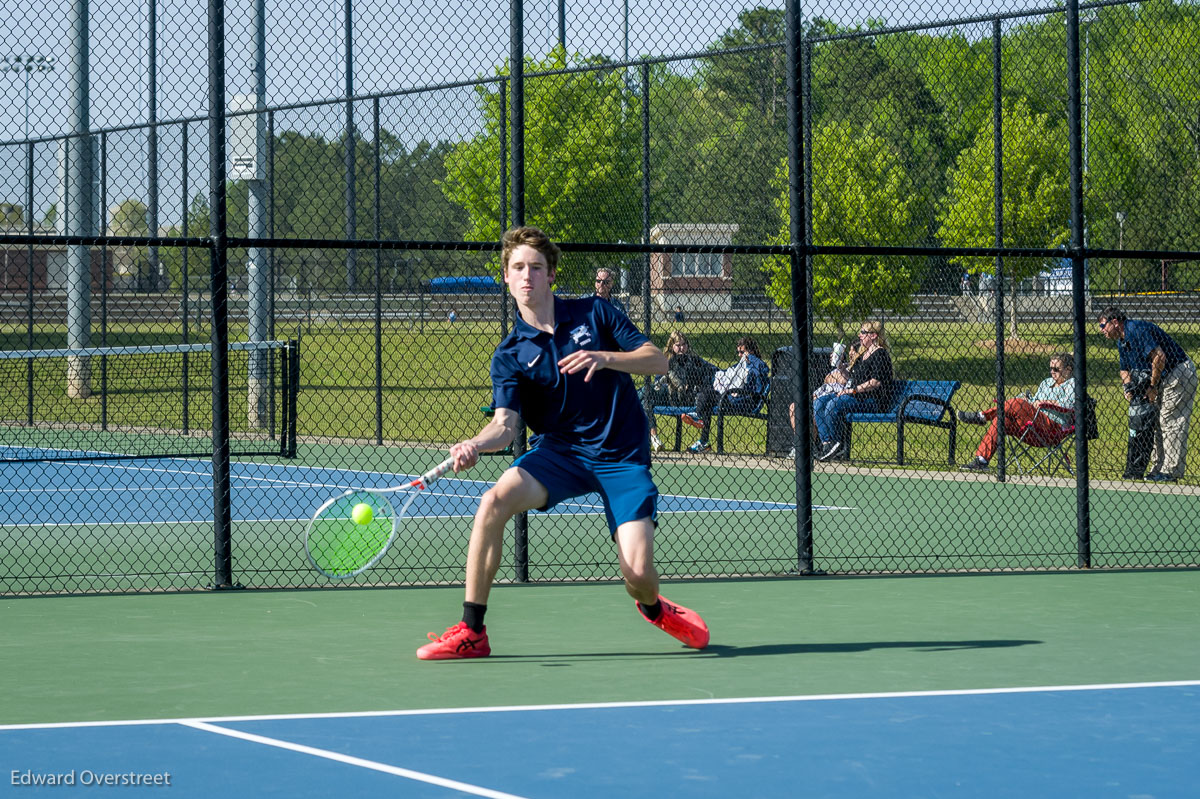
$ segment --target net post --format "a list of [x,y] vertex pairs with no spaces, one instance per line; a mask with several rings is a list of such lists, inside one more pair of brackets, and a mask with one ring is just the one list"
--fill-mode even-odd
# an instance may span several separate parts
[[288,378],[285,394],[286,400],[285,423],[287,432],[285,456],[289,458],[295,458],[297,454],[297,429],[298,397],[300,377],[299,339],[293,339],[288,342],[287,350],[288,354],[287,372]]

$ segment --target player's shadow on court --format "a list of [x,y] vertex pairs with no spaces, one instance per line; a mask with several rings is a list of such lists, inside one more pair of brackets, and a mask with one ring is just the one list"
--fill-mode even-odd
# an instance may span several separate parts
[[979,639],[974,640],[916,641],[832,642],[823,643],[817,642],[747,646],[742,647],[713,644],[696,654],[723,657],[827,653],[848,653],[863,652],[878,649],[905,649],[923,652],[937,652],[1001,648],[1043,644],[1041,640],[1013,639]]
[[1041,640],[1023,639],[973,639],[967,640],[915,641],[819,642],[781,643],[747,646],[711,644],[703,650],[695,650],[682,647],[674,652],[643,652],[551,653],[512,655],[493,654],[489,659],[530,660],[577,660],[611,658],[649,658],[683,656],[728,658],[739,657],[825,653],[853,653],[881,649],[905,649],[928,653],[983,649],[992,649],[1043,644]]

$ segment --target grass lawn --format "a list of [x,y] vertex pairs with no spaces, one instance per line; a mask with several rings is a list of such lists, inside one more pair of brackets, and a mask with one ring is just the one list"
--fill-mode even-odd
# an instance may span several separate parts
[[[488,370],[491,352],[503,333],[499,322],[386,321],[380,333],[382,388],[376,393],[376,332],[371,322],[309,324],[276,329],[276,338],[300,338],[302,375],[298,432],[302,439],[372,441],[379,435],[386,441],[448,443],[474,434],[484,419],[477,408],[491,400]],[[955,409],[986,409],[995,397],[996,367],[992,324],[900,322],[887,324],[897,377],[909,379],[959,379],[963,384],[953,401]],[[1097,400],[1100,438],[1090,443],[1091,474],[1098,477],[1119,475],[1125,463],[1126,405],[1118,384],[1115,347],[1089,330],[1088,370],[1090,393]],[[696,352],[721,367],[732,362],[736,337],[754,335],[767,362],[776,349],[793,343],[786,319],[739,324],[700,322],[656,326],[652,339],[661,346],[674,326],[687,333]],[[1019,340],[1006,343],[1005,378],[1009,397],[1045,378],[1050,354],[1072,350],[1072,329],[1066,324],[1022,324]],[[168,419],[177,412],[154,386],[133,375],[110,381],[109,391],[140,397],[139,403],[123,404],[116,425]],[[57,421],[92,421],[99,398],[83,401],[65,399],[65,377],[54,386],[54,396],[36,397],[36,418]],[[907,455],[921,468],[946,468],[946,431],[914,426],[906,437]],[[110,325],[103,339],[110,346],[180,343],[180,332],[165,325]],[[895,428],[889,425],[867,425],[855,432],[855,459],[893,461],[895,454]],[[728,452],[762,453],[765,445],[765,425],[756,419],[730,418],[725,429]],[[28,403],[19,374],[5,375],[10,388],[0,403],[0,417],[10,420],[22,420]],[[61,327],[40,326],[35,329],[35,347],[64,346],[66,333]],[[0,328],[0,345],[9,350],[26,347],[26,331],[19,325]],[[981,430],[960,426],[957,460],[963,463],[974,449]],[[815,343],[827,346],[837,335],[829,324],[815,326]],[[210,415],[206,392],[192,410],[200,422]],[[1177,337],[1186,350],[1195,351],[1200,336]],[[192,330],[191,341],[207,341],[207,330]],[[230,339],[244,338],[244,329],[230,328]],[[204,383],[207,375],[195,375],[192,382]]]

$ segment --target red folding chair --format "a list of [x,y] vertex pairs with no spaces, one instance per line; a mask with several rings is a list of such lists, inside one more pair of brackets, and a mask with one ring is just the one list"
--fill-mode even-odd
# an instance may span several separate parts
[[[1049,404],[1038,408],[1034,418],[1024,423],[1018,433],[1009,437],[1006,462],[1006,472],[1021,475],[1044,474],[1050,476],[1056,474],[1061,466],[1070,475],[1074,475],[1072,458],[1077,430],[1074,408]],[[1085,410],[1087,417],[1085,421],[1086,433],[1089,439],[1096,439],[1095,402],[1089,397],[1085,397]],[[1053,411],[1066,415],[1069,420],[1063,424],[1046,411]],[[1050,425],[1038,425],[1039,418],[1048,421]],[[1045,428],[1053,428],[1053,433],[1046,434]]]

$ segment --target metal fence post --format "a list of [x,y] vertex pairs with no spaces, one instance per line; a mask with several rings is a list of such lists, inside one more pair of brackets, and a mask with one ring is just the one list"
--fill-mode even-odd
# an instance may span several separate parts
[[804,40],[803,19],[799,0],[788,0],[786,7],[787,118],[790,267],[792,300],[791,317],[793,333],[794,371],[792,400],[795,408],[795,460],[797,572],[810,575],[813,571],[813,540],[811,434],[812,409],[809,382],[811,339],[810,282],[809,270],[812,239],[809,221],[807,153],[805,138],[807,127],[806,103],[810,98],[805,72],[807,44]]
[[[525,225],[524,188],[525,165],[524,160],[524,29],[523,0],[511,0],[510,31],[510,71],[512,86],[510,95],[511,111],[510,117],[511,145],[511,225],[516,226]],[[514,519],[514,546],[513,555],[514,579],[518,582],[527,582],[529,578],[528,545],[528,513],[522,511]],[[527,439],[526,427],[522,421],[513,447],[514,455],[519,456],[526,451]],[[514,317],[519,311],[514,303]]]
[[1075,424],[1077,550],[1077,566],[1084,569],[1091,566],[1090,525],[1091,521],[1088,448],[1086,431],[1087,353],[1084,332],[1086,321],[1085,273],[1087,253],[1084,232],[1086,223],[1083,204],[1083,152],[1081,124],[1079,43],[1079,0],[1069,0],[1066,9],[1067,43],[1067,69],[1071,218],[1071,247],[1075,362]]

